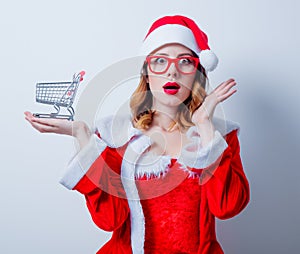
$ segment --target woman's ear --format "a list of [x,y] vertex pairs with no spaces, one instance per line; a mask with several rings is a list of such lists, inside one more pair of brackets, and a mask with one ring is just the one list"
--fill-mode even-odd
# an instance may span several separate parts
[[147,66],[145,63],[142,68],[141,73],[144,77],[147,83],[149,83],[149,80],[147,70]]

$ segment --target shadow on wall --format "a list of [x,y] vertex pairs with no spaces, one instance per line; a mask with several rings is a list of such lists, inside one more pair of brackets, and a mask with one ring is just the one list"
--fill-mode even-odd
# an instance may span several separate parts
[[[246,105],[241,108],[243,112],[241,123],[242,127],[241,134],[241,154],[246,173],[250,182],[251,192],[251,201],[246,210],[237,217],[228,221],[219,223],[220,238],[226,252],[250,254],[257,253],[300,253],[299,229],[300,221],[300,190],[299,186],[300,174],[299,166],[300,158],[300,137],[299,132],[300,128],[299,119],[296,113],[296,100],[286,100],[283,104],[282,94],[276,94],[277,90],[260,87],[258,94],[256,89],[247,91],[247,95],[240,99],[240,105]],[[268,84],[276,84],[274,81]]]

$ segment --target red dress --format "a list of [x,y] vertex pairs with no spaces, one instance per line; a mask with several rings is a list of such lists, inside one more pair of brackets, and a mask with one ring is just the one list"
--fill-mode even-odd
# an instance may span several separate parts
[[[239,213],[247,204],[249,200],[249,185],[243,170],[239,152],[238,127],[231,122],[227,122],[226,131],[219,129],[220,121],[215,124],[216,129],[215,138],[208,148],[201,148],[196,135],[196,142],[191,143],[180,158],[176,159],[165,156],[159,157],[149,165],[143,161],[142,155],[149,145],[149,140],[137,130],[130,125],[127,138],[121,140],[115,140],[105,132],[112,126],[108,119],[98,124],[98,130],[101,134],[101,138],[94,135],[90,142],[71,162],[68,170],[61,181],[67,188],[76,190],[85,195],[87,205],[93,220],[100,229],[113,232],[112,238],[96,253],[114,254],[141,253],[157,254],[166,253],[193,253],[206,254],[223,253],[215,233],[215,217],[222,219],[230,218]],[[195,135],[195,128],[189,134]]]

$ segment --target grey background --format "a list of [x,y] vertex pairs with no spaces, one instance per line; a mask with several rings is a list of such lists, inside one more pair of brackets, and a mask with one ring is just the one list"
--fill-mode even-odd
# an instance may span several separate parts
[[217,221],[218,237],[226,253],[234,254],[271,253],[300,253],[299,216],[300,212],[299,127],[299,84],[298,80],[299,52],[299,4],[296,0],[278,1],[240,1],[236,0],[220,1],[157,1],[91,1],[48,1],[29,0],[25,1],[6,1],[1,4],[0,27],[1,35],[0,46],[1,81],[0,104],[1,122],[0,253],[94,253],[111,235],[98,229],[91,221],[82,196],[74,192],[69,192],[58,184],[59,176],[74,152],[73,138],[53,135],[43,135],[33,130],[23,118],[23,110],[48,111],[49,107],[35,104],[35,83],[39,81],[50,81],[69,80],[73,73],[82,69],[86,70],[86,83],[104,68],[122,59],[135,56],[150,23],[159,16],[180,13],[194,18],[203,30],[208,33],[211,47],[220,58],[219,67],[210,76],[211,85],[215,86],[232,76],[238,81],[238,93],[222,105],[227,118],[239,122],[242,128],[240,135],[243,164],[251,185],[251,202],[241,214],[227,221]]

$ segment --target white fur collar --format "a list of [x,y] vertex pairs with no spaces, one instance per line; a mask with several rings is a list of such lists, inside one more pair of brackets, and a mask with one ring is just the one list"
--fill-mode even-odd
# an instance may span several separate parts
[[139,130],[133,127],[131,120],[130,115],[115,116],[111,115],[113,116],[109,116],[99,119],[95,122],[95,126],[96,130],[100,133],[101,137],[109,147],[115,148],[120,147],[127,143],[133,136],[138,136],[142,134],[143,133]]
[[[132,123],[130,115],[125,115],[121,116],[110,116],[99,119],[95,122],[95,128],[96,128],[107,145],[113,148],[120,147],[129,142],[132,137],[142,135],[142,131],[135,128]],[[224,136],[232,131],[236,129],[239,134],[240,128],[238,123],[229,120],[225,120],[220,118],[214,118],[212,120],[216,130],[220,132],[222,136]],[[186,135],[190,138],[194,137],[199,135],[195,126],[189,128]]]
[[[143,150],[144,151],[151,145],[151,141],[149,137],[145,136],[141,131],[133,127],[130,115],[123,116],[111,116],[100,119],[96,122],[96,128],[99,132],[102,138],[109,147],[115,148],[120,147],[127,143],[134,137],[141,136],[145,138],[137,138],[136,142],[130,142],[131,149],[136,152]],[[158,177],[166,173],[171,162],[171,157],[167,155],[163,156],[159,156],[149,153],[145,155],[140,154],[137,158],[138,162],[137,164],[135,160],[135,177],[138,178],[145,176],[149,179],[151,176]],[[218,118],[213,118],[213,123],[215,128],[220,134],[220,136],[224,136],[234,130],[238,130],[238,134],[240,128],[238,123],[231,121]],[[195,161],[198,156],[197,152],[193,153],[187,152],[183,152],[178,161],[182,166],[182,170],[187,170],[187,166],[195,165]],[[195,143],[199,142],[200,137],[195,126],[189,128],[186,134]],[[212,160],[206,160],[205,164],[198,164],[198,166],[204,166]],[[193,172],[190,172],[190,176],[193,176]]]
[[[222,136],[224,136],[234,130],[237,130],[239,135],[240,129],[240,125],[236,122],[219,118],[215,117],[212,120],[214,126],[217,131],[219,131]],[[189,128],[186,135],[190,138],[194,137],[195,136],[199,136],[198,132],[197,131],[197,127],[195,126],[193,126]]]

